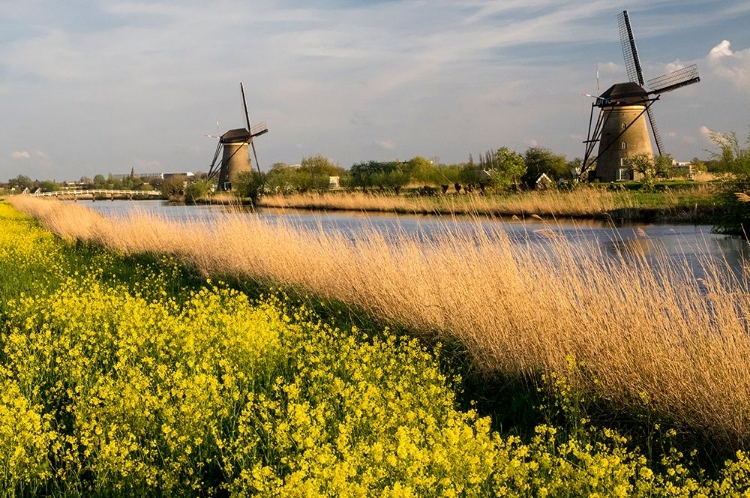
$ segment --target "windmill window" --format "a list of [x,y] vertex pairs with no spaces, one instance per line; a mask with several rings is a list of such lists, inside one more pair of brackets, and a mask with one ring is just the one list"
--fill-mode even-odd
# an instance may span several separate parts
[[621,144],[621,149],[625,150],[626,148],[627,150],[627,142],[623,141]]

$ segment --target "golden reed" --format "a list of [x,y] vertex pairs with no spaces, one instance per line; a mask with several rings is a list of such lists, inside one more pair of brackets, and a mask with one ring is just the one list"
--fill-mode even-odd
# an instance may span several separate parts
[[[485,373],[536,378],[543,372],[565,372],[570,355],[585,365],[574,372],[572,382],[627,410],[644,404],[694,431],[702,431],[721,445],[750,441],[750,338],[748,328],[750,297],[746,284],[721,265],[704,262],[703,277],[697,280],[690,266],[671,262],[653,242],[644,237],[613,243],[610,251],[595,245],[575,245],[558,236],[554,226],[539,232],[547,244],[533,246],[511,242],[499,223],[496,229],[440,237],[417,242],[405,236],[387,236],[369,229],[354,240],[341,234],[302,230],[286,222],[265,222],[253,215],[229,212],[213,222],[175,222],[141,212],[109,220],[77,204],[15,196],[9,200],[18,209],[42,221],[45,227],[62,237],[91,241],[121,253],[162,252],[174,254],[206,275],[237,275],[270,284],[286,285],[356,305],[374,315],[447,340],[459,340],[465,345],[476,368]],[[655,261],[646,259],[646,251],[657,254]]]
[[476,215],[480,214],[528,216],[534,214],[546,217],[577,216],[595,216],[620,208],[634,207],[633,196],[628,192],[616,192],[591,188],[569,192],[556,190],[533,192],[527,192],[522,195],[487,196],[469,195],[410,196],[389,194],[353,192],[349,193],[334,192],[263,196],[260,200],[260,205],[264,207],[287,208],[312,208],[320,210],[342,210],[376,212],[461,214]]
[[558,190],[536,191],[502,195],[457,195],[453,194],[430,196],[396,195],[392,193],[333,192],[262,196],[259,201],[262,207],[379,212],[432,214],[469,215],[527,216],[538,215],[546,218],[575,217],[607,217],[607,213],[620,209],[629,209],[642,207],[663,209],[678,208],[686,196],[690,199],[689,205],[699,200],[703,202],[714,194],[712,188],[704,185],[682,193],[675,191],[660,192],[657,196],[649,196],[636,192],[582,186],[571,191]]

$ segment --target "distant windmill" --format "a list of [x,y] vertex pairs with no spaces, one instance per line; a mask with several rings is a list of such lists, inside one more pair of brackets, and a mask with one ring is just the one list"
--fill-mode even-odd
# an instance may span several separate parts
[[[629,158],[639,154],[654,155],[645,119],[647,114],[659,155],[663,154],[665,150],[655,122],[652,107],[662,94],[700,81],[697,65],[688,66],[648,81],[648,91],[644,87],[644,79],[627,10],[618,15],[618,20],[623,54],[628,75],[630,81],[625,83],[617,83],[598,96],[592,106],[581,177],[601,180],[606,182],[637,179],[629,165]],[[598,118],[592,130],[594,108],[599,108]],[[597,155],[593,157],[593,151],[597,143],[599,146]]]
[[[253,127],[250,123],[244,91],[244,85],[240,83],[243,104],[247,128],[232,129],[220,136],[207,135],[218,139],[216,151],[208,173],[208,178],[213,179],[218,173],[218,190],[230,190],[239,173],[252,171],[252,167],[248,145],[252,147],[256,168],[260,172],[256,151],[253,138],[268,132],[267,124],[263,122]],[[216,163],[221,152],[221,162]]]

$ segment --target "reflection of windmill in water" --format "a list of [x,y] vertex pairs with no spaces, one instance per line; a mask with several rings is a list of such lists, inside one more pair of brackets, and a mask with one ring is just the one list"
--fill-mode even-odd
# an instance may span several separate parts
[[[241,172],[252,172],[252,167],[248,145],[252,147],[256,168],[260,174],[260,168],[258,162],[253,138],[268,132],[268,128],[265,121],[253,127],[250,123],[244,91],[244,85],[240,83],[247,128],[232,129],[220,136],[212,138],[218,138],[218,142],[214,157],[208,172],[208,178],[213,179],[218,173],[218,190],[231,190],[233,183]],[[221,152],[221,162],[216,163]]]
[[[662,94],[700,81],[696,64],[688,66],[648,81],[649,91],[645,89],[642,71],[627,11],[623,11],[618,18],[623,55],[630,82],[617,83],[598,96],[592,106],[581,177],[610,182],[613,181],[637,179],[629,164],[629,158],[639,154],[654,155],[645,119],[647,114],[659,155],[664,154],[665,150],[655,122],[652,107]],[[597,121],[592,129],[594,111],[595,107],[600,109]],[[598,153],[594,157],[593,152],[597,143],[599,144]],[[592,166],[596,166],[594,171],[589,171]]]

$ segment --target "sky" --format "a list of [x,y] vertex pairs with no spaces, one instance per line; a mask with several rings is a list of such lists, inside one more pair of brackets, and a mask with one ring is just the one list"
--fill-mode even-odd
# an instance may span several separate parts
[[653,110],[666,150],[677,160],[708,157],[716,149],[708,132],[735,132],[744,139],[750,130],[750,5],[747,0],[700,1],[686,0],[561,0],[430,0],[390,1],[368,0],[277,1],[235,0],[186,1],[0,0],[0,182],[24,174],[34,179],[73,180],[98,174],[208,171],[217,141],[207,136],[246,126],[239,84],[243,81],[251,123],[267,122],[270,132],[255,139],[259,163],[265,171],[275,162],[298,164],[303,158],[321,154],[346,169],[361,161],[407,160],[419,155],[447,164],[466,162],[469,156],[505,146],[522,153],[534,145],[571,158],[583,156],[592,100],[582,94],[604,92],[611,84],[627,81],[617,25],[617,13],[628,10],[646,80],[696,62],[702,82],[662,95]]

